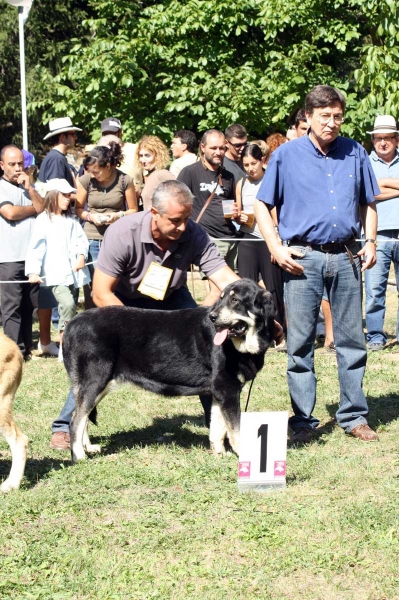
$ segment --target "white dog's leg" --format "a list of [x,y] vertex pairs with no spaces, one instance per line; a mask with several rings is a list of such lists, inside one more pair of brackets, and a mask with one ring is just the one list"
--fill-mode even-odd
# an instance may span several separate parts
[[235,453],[239,456],[240,442],[240,433],[239,426],[233,425],[227,420],[226,419],[227,433],[228,438],[231,446]]
[[72,452],[72,460],[75,464],[77,461],[87,459],[86,454],[84,448],[84,437],[86,428],[87,426],[88,418],[85,414],[77,424],[75,429],[76,433],[74,442],[73,442],[71,450]]
[[7,492],[13,489],[18,489],[21,483],[23,477],[25,466],[29,441],[28,437],[20,431],[13,421],[2,426],[2,432],[7,443],[9,444],[12,456],[12,464],[9,476],[1,486],[1,492]]
[[101,453],[101,446],[96,444],[91,444],[88,433],[89,421],[87,420],[83,435],[83,446],[86,451],[86,452],[94,454],[97,453]]
[[210,431],[209,435],[210,443],[211,448],[214,454],[219,456],[226,453],[225,449],[224,442],[227,432],[226,424],[219,403],[213,399],[212,403],[211,414]]

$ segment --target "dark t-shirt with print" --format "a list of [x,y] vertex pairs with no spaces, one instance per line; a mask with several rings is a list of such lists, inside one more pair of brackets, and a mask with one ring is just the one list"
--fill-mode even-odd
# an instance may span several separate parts
[[223,212],[222,200],[230,199],[235,199],[235,187],[234,176],[226,170],[222,168],[222,187],[218,185],[219,171],[212,171],[203,166],[202,161],[197,162],[182,169],[178,176],[178,180],[184,182],[195,196],[191,217],[194,221],[197,218],[208,198],[216,187],[216,193],[203,214],[199,223],[210,236],[216,238],[231,237],[236,235],[236,229],[230,219],[224,219]]

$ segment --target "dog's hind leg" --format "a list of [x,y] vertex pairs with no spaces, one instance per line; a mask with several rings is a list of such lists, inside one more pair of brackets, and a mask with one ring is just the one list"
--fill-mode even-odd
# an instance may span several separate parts
[[211,411],[210,430],[209,437],[211,449],[215,455],[219,456],[226,453],[224,442],[227,433],[227,429],[225,420],[222,411],[221,406],[219,402],[213,398]]
[[109,392],[115,383],[112,379],[101,392],[96,395],[94,402],[87,399],[92,396],[98,389],[88,391],[83,401],[79,399],[82,392],[79,388],[76,398],[76,408],[70,426],[71,451],[73,464],[86,458],[86,452],[91,453],[101,453],[101,445],[91,444],[88,432],[89,418],[90,413]]
[[83,433],[83,446],[86,452],[91,453],[89,454],[101,453],[101,446],[97,444],[91,444],[88,432],[89,421],[87,418],[86,425],[86,426]]
[[18,489],[21,483],[23,476],[26,462],[29,440],[27,436],[23,434],[15,423],[11,417],[7,423],[2,422],[1,429],[2,433],[10,448],[12,456],[12,464],[9,476],[3,483],[1,486],[1,491],[6,492],[14,489]]
[[12,416],[12,410],[15,394],[21,380],[23,359],[17,346],[15,344],[15,353],[7,346],[9,361],[5,363],[1,377],[0,390],[0,430],[10,447],[12,458],[12,464],[9,476],[1,486],[1,491],[6,492],[12,489],[18,489],[23,477],[25,466],[29,441],[27,436],[23,434],[15,423]]
[[88,421],[88,415],[81,405],[75,409],[70,425],[70,440],[72,460],[73,463],[86,459],[86,455],[83,442],[84,442],[85,431],[87,431]]

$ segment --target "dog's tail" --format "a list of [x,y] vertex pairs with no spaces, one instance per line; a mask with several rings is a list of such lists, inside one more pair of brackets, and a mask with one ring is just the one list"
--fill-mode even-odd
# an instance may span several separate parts
[[89,419],[93,424],[97,425],[97,409],[95,406],[92,411],[91,411],[89,415]]

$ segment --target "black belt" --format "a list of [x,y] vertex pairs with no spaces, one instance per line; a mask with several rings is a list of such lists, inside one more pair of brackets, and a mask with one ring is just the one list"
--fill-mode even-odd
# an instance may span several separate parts
[[320,251],[326,253],[335,253],[346,252],[352,265],[354,262],[354,258],[352,252],[347,248],[357,240],[353,236],[343,242],[333,242],[319,245],[310,243],[305,240],[297,239],[288,240],[287,243],[288,246],[296,246],[311,247],[312,249]]
[[352,244],[356,241],[354,237],[352,237],[343,242],[333,242],[319,245],[310,243],[305,240],[299,239],[293,239],[288,241],[287,244],[290,246],[302,246],[306,247],[309,246],[313,249],[327,253],[329,252],[333,253],[346,252],[348,246]]

